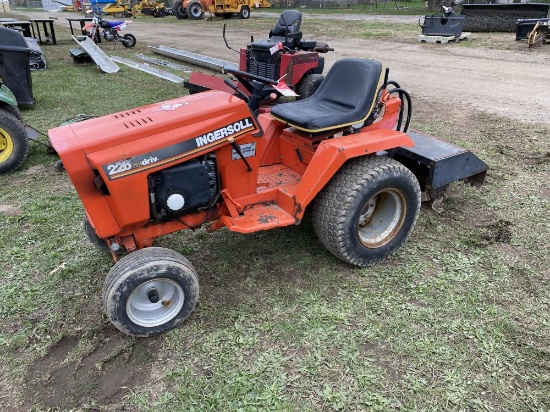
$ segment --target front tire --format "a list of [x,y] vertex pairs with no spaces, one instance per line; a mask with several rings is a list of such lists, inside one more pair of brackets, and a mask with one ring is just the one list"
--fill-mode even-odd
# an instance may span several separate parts
[[122,43],[124,47],[129,48],[133,48],[136,44],[136,39],[134,35],[128,33],[122,36]]
[[248,19],[250,16],[250,8],[247,6],[243,6],[240,11],[239,14],[240,18],[243,19]]
[[[111,250],[108,245],[106,241],[98,236],[93,227],[90,223],[86,215],[85,215],[83,219],[83,228],[86,235],[88,239],[97,249],[103,253],[111,255]],[[117,256],[122,256],[127,253],[126,249],[122,245],[118,250],[114,252]],[[61,164],[62,168],[63,166],[62,162]]]
[[175,327],[190,315],[196,304],[199,294],[199,285],[195,270],[187,259],[173,250],[155,247],[151,247],[136,251],[118,261],[113,267],[106,278],[103,289],[103,301],[106,314],[115,327],[126,334],[139,337],[147,337],[157,335],[167,331]]
[[199,1],[193,1],[188,4],[187,11],[187,13],[190,19],[195,20],[200,20],[202,19],[204,15],[204,11],[202,5]]
[[405,166],[390,158],[375,156],[350,159],[317,196],[313,209],[313,221],[315,232],[325,247],[338,258],[353,265],[364,267],[386,259],[394,253],[406,240],[414,227],[421,206],[421,192],[417,179]]
[[27,156],[29,148],[29,144],[26,131],[23,124],[14,116],[4,111],[0,110],[0,174],[4,174],[12,172],[21,166],[25,160]]

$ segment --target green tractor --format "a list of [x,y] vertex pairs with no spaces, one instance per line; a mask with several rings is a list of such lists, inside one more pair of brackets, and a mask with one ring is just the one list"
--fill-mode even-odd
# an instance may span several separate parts
[[29,149],[29,145],[28,136],[20,114],[15,96],[5,85],[0,82],[0,174],[5,174],[13,171],[20,167],[25,160]]

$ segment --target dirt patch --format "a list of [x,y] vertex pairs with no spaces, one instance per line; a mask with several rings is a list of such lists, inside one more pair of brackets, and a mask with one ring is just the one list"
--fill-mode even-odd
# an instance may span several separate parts
[[0,204],[0,213],[7,215],[20,215],[23,213],[21,208],[16,206],[4,204]]
[[485,233],[482,235],[482,239],[486,241],[488,244],[499,243],[510,243],[512,237],[512,233],[511,229],[512,225],[512,222],[500,219],[495,222],[488,224],[484,229]]
[[23,410],[39,407],[68,409],[85,406],[102,405],[102,410],[111,410],[119,408],[122,404],[124,396],[132,389],[146,382],[151,373],[152,363],[158,348],[157,340],[135,340],[120,333],[116,333],[109,327],[95,338],[84,354],[77,355],[81,346],[89,344],[76,337],[65,337],[55,344],[45,356],[31,365],[26,377],[25,395],[26,403],[22,406]]

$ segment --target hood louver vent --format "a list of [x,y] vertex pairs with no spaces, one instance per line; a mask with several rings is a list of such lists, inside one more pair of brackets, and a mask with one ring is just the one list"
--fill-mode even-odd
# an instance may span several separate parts
[[146,117],[148,118],[135,119],[129,122],[124,123],[125,127],[128,128],[133,128],[142,126],[152,123],[153,121],[150,117]]
[[121,112],[116,114],[114,114],[114,117],[118,119],[121,118],[127,117],[140,114],[142,112],[138,109],[134,109],[125,112]]

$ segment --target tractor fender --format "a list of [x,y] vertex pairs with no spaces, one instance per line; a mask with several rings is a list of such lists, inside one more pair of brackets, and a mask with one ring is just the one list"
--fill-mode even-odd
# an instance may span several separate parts
[[15,96],[9,88],[0,82],[0,101],[12,106],[17,106],[17,102]]
[[398,147],[413,147],[414,143],[409,136],[405,133],[388,129],[381,129],[349,135],[322,141],[315,152],[295,192],[295,209],[293,214],[297,219],[301,219],[306,207],[339,170],[346,161],[355,157],[375,155],[377,152],[392,149]]

